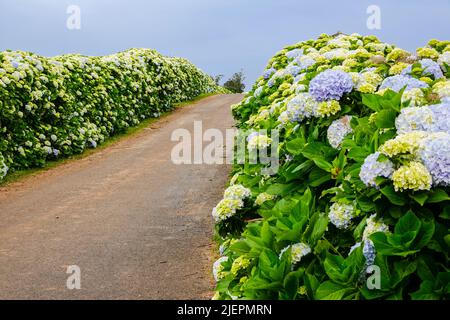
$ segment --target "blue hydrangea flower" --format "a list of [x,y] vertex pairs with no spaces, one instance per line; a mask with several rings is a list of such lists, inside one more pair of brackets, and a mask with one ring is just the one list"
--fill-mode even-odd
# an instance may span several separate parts
[[450,186],[450,134],[442,132],[431,134],[429,138],[425,138],[419,151],[420,157],[423,163],[430,173],[433,181],[433,185],[438,186]]
[[[421,66],[424,74],[431,75],[436,79],[439,79],[444,77],[443,73],[439,64],[436,62],[430,59],[423,59],[418,62],[422,65]],[[410,65],[401,72],[402,75],[407,75],[411,74],[412,70],[412,65]]]
[[390,178],[394,171],[394,167],[393,163],[389,160],[383,161],[382,162],[378,161],[380,154],[378,151],[365,158],[363,165],[361,166],[361,170],[359,175],[362,182],[367,186],[373,187],[377,187],[375,180],[378,177],[383,177]]
[[288,65],[286,68],[286,72],[290,74],[295,77],[296,76],[303,70],[299,67],[294,65]]
[[428,106],[428,107],[431,111],[433,115],[433,132],[446,132],[450,134],[450,100],[444,100],[442,104],[432,105]]
[[425,88],[429,86],[424,82],[417,79],[413,77],[404,75],[396,75],[394,76],[388,77],[384,79],[380,87],[380,90],[385,89],[390,89],[394,91],[399,92],[402,88],[406,86],[406,90],[410,90],[416,88]]
[[351,92],[353,88],[353,84],[352,77],[347,73],[343,71],[339,70],[327,70],[322,72],[312,79],[309,85],[309,92],[315,100],[320,102],[330,100],[340,100],[343,94]]
[[298,57],[303,55],[303,50],[301,49],[295,49],[290,51],[289,51],[285,54],[288,59],[294,59]]
[[276,69],[272,68],[265,70],[263,74],[263,78],[267,80],[268,79],[272,76],[272,74],[276,72]]
[[296,58],[295,61],[299,67],[302,71],[312,66],[316,63],[316,60],[311,57],[306,56],[303,56]]
[[366,259],[366,265],[369,266],[374,264],[376,256],[376,251],[373,242],[370,240],[365,240],[364,243],[363,250],[363,254]]

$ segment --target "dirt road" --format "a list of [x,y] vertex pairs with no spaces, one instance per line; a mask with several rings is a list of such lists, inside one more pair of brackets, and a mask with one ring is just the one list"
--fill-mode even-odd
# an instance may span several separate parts
[[[170,142],[171,133],[179,127],[193,131],[193,120],[203,120],[203,129],[214,128],[224,130],[233,126],[229,106],[241,99],[241,95],[222,95],[207,98],[178,110],[142,131],[88,157],[68,163],[0,189],[0,299],[182,299],[211,298],[213,285],[211,274],[212,230],[211,209],[221,197],[228,173],[227,165],[176,165],[171,162],[171,151],[176,142]],[[65,273],[71,264],[80,267],[81,289],[67,290],[66,282],[70,275]]]

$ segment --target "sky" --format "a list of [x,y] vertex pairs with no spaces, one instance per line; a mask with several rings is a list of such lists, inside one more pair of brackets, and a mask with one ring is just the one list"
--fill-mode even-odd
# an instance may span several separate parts
[[[420,46],[424,46],[431,38],[450,40],[450,0],[311,0],[307,1],[297,0],[0,0],[0,52],[7,49],[30,51],[47,56],[52,56],[67,53],[79,53],[87,55],[104,55],[139,47],[155,49],[165,55],[185,57],[210,75],[224,74],[226,79],[242,68],[249,88],[261,73],[270,57],[285,46],[316,37],[322,33],[332,34],[338,31],[347,33],[374,34],[383,41],[394,44],[411,51]],[[376,4],[380,9],[380,30],[370,30],[367,26],[368,15],[367,7]],[[71,30],[65,24],[70,15],[66,11],[71,4],[80,7],[80,29]]]

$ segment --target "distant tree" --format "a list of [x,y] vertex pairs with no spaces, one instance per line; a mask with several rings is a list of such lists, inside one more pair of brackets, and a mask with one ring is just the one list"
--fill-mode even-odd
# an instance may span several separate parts
[[220,82],[224,76],[223,74],[218,74],[220,75],[212,76],[212,77],[214,81],[217,85],[220,85]]
[[245,77],[242,70],[241,71],[234,73],[229,80],[226,81],[223,86],[224,87],[234,93],[241,93],[243,92],[245,88],[245,84],[244,83]]

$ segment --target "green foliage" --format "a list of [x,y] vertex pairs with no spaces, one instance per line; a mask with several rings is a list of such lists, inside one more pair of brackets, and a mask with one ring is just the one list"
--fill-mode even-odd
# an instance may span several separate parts
[[[324,54],[340,45],[328,43],[334,38],[323,34],[316,40],[310,40],[286,48],[270,59],[266,72],[269,76],[259,78],[252,90],[243,101],[231,109],[239,127],[246,130],[279,129],[280,137],[279,151],[280,169],[273,175],[262,175],[265,164],[245,164],[233,166],[233,183],[250,188],[254,199],[263,193],[274,196],[268,200],[240,211],[234,217],[245,223],[235,234],[229,233],[220,240],[224,255],[232,262],[241,257],[251,260],[248,267],[236,275],[225,269],[226,277],[217,284],[216,298],[267,299],[450,299],[450,191],[448,186],[434,186],[429,190],[396,190],[390,176],[377,176],[373,186],[366,185],[360,177],[362,165],[368,156],[374,154],[384,143],[397,135],[395,121],[402,109],[409,106],[410,101],[403,98],[406,88],[397,92],[390,90],[377,91],[380,82],[389,75],[391,69],[404,59],[391,45],[381,43],[374,37],[351,36],[344,50],[358,50],[355,54],[342,58],[327,59]],[[322,71],[337,66],[349,73],[360,75],[362,70],[372,69],[370,76],[379,80],[374,86],[356,87],[339,100],[340,110],[333,114],[310,116],[298,120],[284,121],[284,114],[290,101],[307,91],[309,81]],[[317,59],[314,64],[302,71],[302,76],[296,79],[285,70],[295,62],[294,49],[301,49],[304,55]],[[335,149],[331,144],[327,133],[333,122],[346,120],[352,129]],[[343,226],[338,226],[330,208],[336,204],[341,208],[352,208],[352,218]],[[393,161],[394,170],[411,159],[402,154],[395,161],[380,153],[377,162]],[[430,77],[427,81],[430,87],[422,90],[425,99],[436,99],[432,88],[435,83],[446,81]],[[370,288],[367,284],[379,275],[379,288]],[[386,56],[379,62],[375,62],[374,55]],[[311,251],[303,250],[305,244]]]

